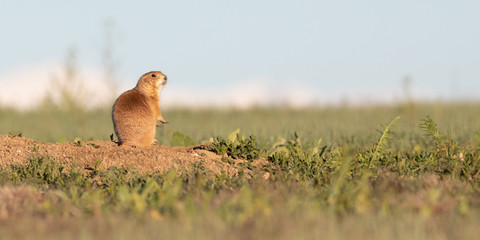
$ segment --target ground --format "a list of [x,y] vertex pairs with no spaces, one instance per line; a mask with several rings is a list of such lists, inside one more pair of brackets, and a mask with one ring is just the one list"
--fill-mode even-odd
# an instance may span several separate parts
[[[17,164],[24,164],[33,157],[42,157],[47,156],[59,161],[60,163],[73,164],[80,167],[88,168],[99,163],[99,167],[105,169],[114,166],[119,166],[138,171],[140,173],[164,172],[173,169],[180,171],[196,163],[201,163],[206,169],[218,174],[223,171],[231,176],[236,174],[237,170],[235,166],[222,161],[222,156],[219,156],[212,152],[203,149],[204,145],[185,147],[177,147],[157,145],[148,147],[134,147],[128,146],[122,147],[111,141],[97,141],[54,143],[45,143],[22,137],[7,135],[0,135],[0,167],[6,167]],[[237,163],[245,160],[236,160]]]

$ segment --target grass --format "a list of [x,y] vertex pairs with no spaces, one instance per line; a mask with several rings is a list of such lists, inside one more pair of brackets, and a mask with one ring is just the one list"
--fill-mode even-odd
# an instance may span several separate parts
[[[475,239],[480,233],[480,177],[479,104],[467,103],[436,103],[421,105],[351,108],[347,107],[294,110],[277,108],[240,110],[169,110],[164,113],[171,124],[161,127],[157,137],[160,143],[182,145],[214,140],[212,151],[231,156],[254,156],[248,161],[256,161],[257,154],[267,159],[269,163],[255,170],[252,176],[239,175],[230,177],[220,174],[208,177],[201,165],[184,166],[189,169],[180,175],[175,172],[144,174],[121,168],[99,169],[94,165],[85,171],[74,166],[65,166],[45,156],[30,159],[29,165],[11,167],[0,170],[0,238],[68,238],[155,239],[162,238],[231,239]],[[76,139],[98,139],[109,140],[112,129],[108,110],[72,113],[47,111],[21,113],[10,110],[0,110],[0,134],[17,134],[43,141],[72,141]],[[25,231],[23,226],[29,226],[29,231]],[[233,129],[241,128],[240,134]]]
[[[350,107],[346,106],[303,109],[298,110],[285,108],[258,108],[243,110],[225,110],[205,109],[197,110],[173,109],[165,110],[164,114],[170,124],[159,127],[156,135],[160,144],[172,145],[174,132],[179,132],[191,138],[195,142],[200,143],[215,137],[225,138],[230,133],[239,127],[246,136],[254,135],[261,147],[269,147],[280,138],[292,136],[296,133],[305,141],[314,142],[321,138],[325,144],[331,144],[335,142],[354,141],[359,144],[370,144],[374,137],[379,124],[389,122],[396,116],[400,116],[396,130],[396,141],[392,142],[394,148],[407,149],[419,145],[426,146],[422,128],[417,127],[426,116],[431,116],[438,126],[454,140],[462,142],[474,141],[476,132],[480,131],[478,104],[470,103],[436,103],[432,104],[419,104],[414,107],[401,105],[395,106],[373,107]],[[94,139],[103,140],[110,140],[110,136],[113,132],[110,109],[102,109],[94,111],[80,111],[70,112],[50,110],[42,110],[23,113],[12,110],[0,109],[0,134],[7,134],[12,131],[20,133],[27,137],[46,142],[72,141],[78,137],[84,140]]]

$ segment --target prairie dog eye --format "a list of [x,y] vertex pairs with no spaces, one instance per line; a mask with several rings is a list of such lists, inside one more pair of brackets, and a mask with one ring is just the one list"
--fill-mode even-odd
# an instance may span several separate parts
[[152,75],[150,76],[155,78],[156,76],[156,74],[150,74]]

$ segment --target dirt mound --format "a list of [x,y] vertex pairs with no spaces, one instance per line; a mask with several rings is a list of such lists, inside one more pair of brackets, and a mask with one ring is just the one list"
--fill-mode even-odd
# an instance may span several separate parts
[[48,156],[62,163],[69,164],[75,164],[81,167],[85,167],[94,165],[100,162],[99,167],[105,169],[114,166],[119,166],[135,170],[142,173],[164,172],[173,169],[180,171],[188,168],[191,164],[200,163],[207,169],[215,173],[225,172],[231,176],[236,175],[238,163],[245,162],[245,160],[235,160],[236,165],[227,164],[222,161],[222,156],[219,156],[209,151],[202,149],[203,145],[188,147],[175,147],[158,145],[154,146],[141,148],[129,147],[121,147],[110,141],[89,141],[78,143],[69,142],[65,143],[43,143],[28,138],[6,135],[0,135],[0,167],[6,167],[13,164],[24,164],[33,157],[42,156]]

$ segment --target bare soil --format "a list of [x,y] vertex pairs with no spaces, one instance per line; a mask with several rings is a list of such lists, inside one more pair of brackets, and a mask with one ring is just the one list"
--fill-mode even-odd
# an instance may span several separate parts
[[[101,169],[106,169],[115,166],[123,167],[143,173],[165,172],[174,169],[178,172],[187,169],[194,163],[201,163],[206,169],[218,174],[223,172],[233,177],[237,172],[238,163],[247,161],[235,159],[236,164],[231,165],[222,161],[222,157],[212,152],[203,149],[204,145],[185,147],[177,147],[157,145],[146,147],[141,147],[119,146],[115,143],[110,141],[88,141],[77,144],[72,142],[60,143],[45,143],[22,137],[6,135],[0,135],[0,167],[3,168],[13,165],[20,164],[26,164],[28,160],[34,157],[39,157],[48,156],[61,163],[87,168],[98,163]],[[264,160],[257,161],[255,165],[261,164]]]

